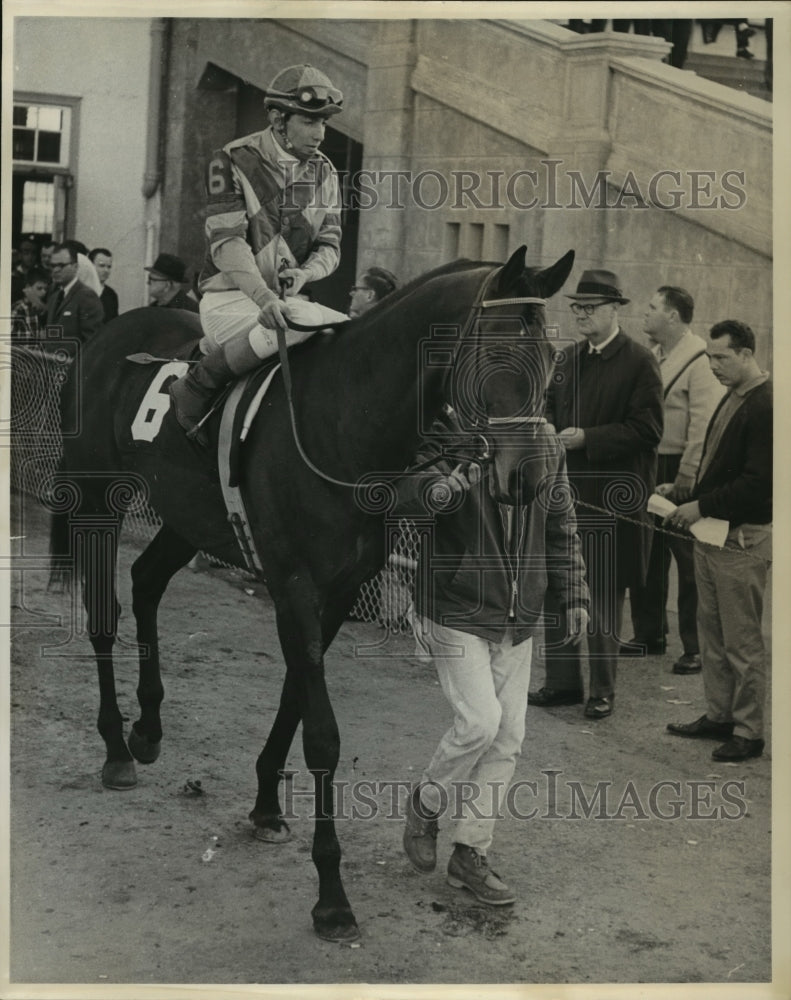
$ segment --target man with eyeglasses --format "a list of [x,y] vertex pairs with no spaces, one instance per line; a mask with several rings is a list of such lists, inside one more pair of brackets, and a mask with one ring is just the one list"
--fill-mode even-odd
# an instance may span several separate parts
[[148,273],[148,287],[151,306],[185,310],[193,312],[199,312],[198,302],[186,294],[183,287],[186,276],[186,266],[183,260],[174,254],[160,253],[152,266],[145,268]]
[[307,64],[287,67],[275,76],[263,96],[270,127],[229,143],[213,155],[207,172],[208,212],[206,223],[207,255],[200,282],[203,359],[169,387],[178,421],[192,437],[203,438],[197,428],[218,389],[254,368],[277,351],[277,330],[284,332],[288,344],[298,343],[312,334],[291,329],[288,321],[317,327],[348,318],[308,300],[301,294],[304,286],[332,274],[340,261],[341,203],[336,170],[320,149],[328,119],[342,110],[343,95],[322,72]]
[[74,349],[69,340],[85,343],[94,336],[103,325],[104,312],[98,295],[78,279],[78,255],[73,246],[61,244],[56,246],[51,259],[53,289],[47,301],[47,327],[59,327],[65,340],[64,348],[71,353]]
[[366,312],[398,287],[398,282],[395,276],[387,269],[377,266],[371,266],[365,270],[356,283],[350,290],[350,304],[348,312],[350,318],[354,318]]
[[[584,715],[592,719],[603,719],[613,712],[616,673],[626,588],[640,586],[644,582],[651,547],[651,520],[644,507],[656,484],[657,450],[663,427],[662,383],[657,362],[649,350],[630,339],[619,326],[618,310],[630,301],[623,296],[617,275],[604,269],[585,270],[571,299],[571,308],[581,340],[566,350],[549,388],[547,413],[567,451],[568,476],[577,501],[577,519],[583,543],[591,602],[591,619],[588,641],[590,688]],[[548,603],[545,610],[548,614],[545,687],[529,695],[529,704],[546,707],[581,703],[584,699],[580,651],[555,623],[564,621],[559,609]]]

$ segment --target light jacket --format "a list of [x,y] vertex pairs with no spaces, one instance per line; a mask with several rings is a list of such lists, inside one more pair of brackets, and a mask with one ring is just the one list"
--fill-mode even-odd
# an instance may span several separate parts
[[664,431],[657,450],[660,455],[680,455],[679,473],[695,478],[700,461],[705,434],[711,417],[725,390],[712,373],[706,352],[706,344],[703,339],[687,330],[672,350],[665,355],[658,344],[653,350],[659,364],[664,393]]

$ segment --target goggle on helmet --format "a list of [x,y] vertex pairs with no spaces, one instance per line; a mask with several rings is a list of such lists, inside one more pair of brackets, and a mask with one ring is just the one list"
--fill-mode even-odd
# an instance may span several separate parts
[[310,65],[299,65],[286,68],[276,75],[265,92],[265,108],[273,107],[283,111],[312,115],[332,116],[342,111],[343,93],[332,85],[331,81],[322,73]]

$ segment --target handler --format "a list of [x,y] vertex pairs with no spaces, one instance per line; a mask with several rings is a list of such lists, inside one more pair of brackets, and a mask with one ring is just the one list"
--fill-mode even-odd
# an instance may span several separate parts
[[[442,689],[455,715],[408,801],[403,847],[415,870],[427,874],[436,868],[438,822],[444,810],[457,819],[446,877],[452,886],[467,888],[482,904],[507,906],[516,900],[511,888],[489,867],[486,854],[493,840],[494,822],[513,775],[524,737],[533,634],[541,628],[542,608],[548,592],[561,610],[566,636],[574,643],[580,642],[588,623],[589,596],[566,472],[565,451],[554,434],[547,436],[546,472],[540,494],[529,504],[517,507],[496,503],[477,465],[453,468],[441,455],[442,435],[433,433],[417,461],[438,457],[432,470],[455,497],[436,518],[432,544],[424,543],[417,579],[415,635],[419,645],[433,657]],[[446,431],[455,429],[452,411],[445,416]],[[441,562],[432,569],[429,548]],[[407,486],[398,492],[408,504]]]
[[342,111],[343,95],[322,72],[306,64],[284,68],[272,81],[263,98],[270,124],[266,130],[232,141],[214,154],[207,171],[208,213],[206,222],[207,254],[199,286],[201,293],[200,314],[205,336],[200,346],[206,356],[170,386],[177,421],[191,432],[206,413],[216,391],[236,377],[250,371],[277,350],[276,330],[287,331],[287,344],[298,343],[311,334],[288,329],[288,321],[309,324],[333,323],[348,317],[299,298],[304,285],[332,274],[340,261],[340,197],[336,171],[326,156],[319,151],[328,118]]
[[751,328],[738,320],[725,320],[711,327],[707,352],[713,373],[727,390],[708,426],[700,466],[691,501],[681,505],[664,520],[677,529],[687,529],[703,517],[714,517],[729,521],[729,533],[722,549],[694,542],[694,563],[698,594],[697,624],[701,642],[703,688],[707,709],[705,714],[691,723],[669,723],[667,729],[675,735],[688,738],[725,741],[711,753],[716,761],[739,762],[764,753],[764,723],[768,662],[762,627],[763,602],[772,556],[773,405],[769,373],[762,371],[755,357],[755,336]]

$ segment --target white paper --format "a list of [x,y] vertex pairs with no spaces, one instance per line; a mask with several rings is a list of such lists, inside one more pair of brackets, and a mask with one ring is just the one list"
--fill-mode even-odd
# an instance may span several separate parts
[[[729,522],[721,519],[707,517],[703,517],[690,527],[691,534],[700,541],[709,544],[719,547],[723,547],[729,530]],[[662,496],[658,493],[653,493],[647,503],[647,511],[661,517],[666,517],[677,509],[676,505],[666,497]]]

